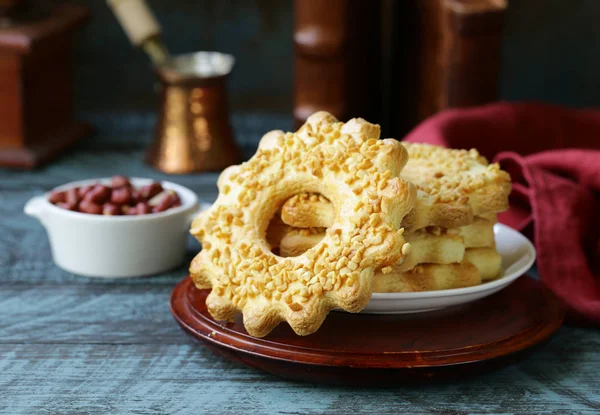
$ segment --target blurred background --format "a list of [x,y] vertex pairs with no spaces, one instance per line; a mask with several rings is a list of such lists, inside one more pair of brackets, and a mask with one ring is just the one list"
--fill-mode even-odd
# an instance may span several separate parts
[[[164,40],[174,54],[199,50],[214,50],[233,54],[238,62],[229,82],[231,106],[234,111],[265,110],[291,114],[293,103],[293,0],[147,0],[163,28]],[[600,22],[600,2],[596,0],[510,0],[505,13],[502,43],[502,58],[499,87],[499,98],[509,100],[538,100],[577,107],[600,105]],[[149,59],[139,50],[133,50],[117,21],[104,0],[79,0],[91,9],[92,19],[76,38],[75,62],[76,68],[75,108],[83,111],[152,110],[156,102],[153,73],[149,70]]]
[[[146,6],[154,13],[160,37],[172,55],[201,51],[217,51],[235,57],[234,69],[216,90],[202,85],[204,99],[191,87],[165,89],[174,82],[158,75],[143,48],[132,46],[113,9],[141,0],[112,0],[112,9],[106,0],[0,0],[0,165],[33,168],[55,158],[74,142],[90,135],[92,125],[112,151],[136,146],[147,148],[155,137],[147,162],[167,174],[218,170],[252,154],[261,135],[270,129],[293,129],[315,110],[327,110],[342,120],[359,116],[381,124],[384,136],[402,138],[422,120],[444,109],[481,105],[495,101],[538,101],[575,107],[593,107],[600,104],[600,24],[600,0],[217,0],[146,0]],[[130,24],[144,21],[138,10],[123,12]],[[10,18],[2,17],[3,7],[21,8]],[[178,121],[168,120],[183,107]],[[219,107],[218,117],[210,112]]]

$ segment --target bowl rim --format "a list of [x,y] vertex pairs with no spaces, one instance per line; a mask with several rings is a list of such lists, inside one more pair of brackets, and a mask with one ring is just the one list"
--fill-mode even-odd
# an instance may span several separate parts
[[44,207],[50,211],[77,219],[93,221],[113,221],[128,222],[143,221],[159,219],[187,212],[192,210],[197,212],[199,205],[198,195],[190,189],[184,186],[169,181],[152,179],[153,178],[129,177],[129,179],[136,187],[154,182],[159,182],[164,187],[168,189],[175,190],[181,197],[182,204],[178,207],[168,209],[162,212],[139,215],[99,215],[72,211],[56,206],[49,201],[49,197],[52,192],[57,190],[62,191],[75,187],[95,183],[108,183],[111,177],[101,177],[99,178],[84,179],[66,183],[55,187],[43,194]]

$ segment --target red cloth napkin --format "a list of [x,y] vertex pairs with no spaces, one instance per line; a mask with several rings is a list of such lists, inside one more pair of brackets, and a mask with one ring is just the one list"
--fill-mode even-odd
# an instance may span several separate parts
[[405,138],[409,141],[430,143],[455,148],[476,148],[490,160],[498,161],[505,170],[509,172],[513,181],[510,210],[500,215],[500,221],[521,231],[533,239],[537,252],[537,265],[540,278],[564,303],[571,322],[600,325],[600,110],[572,110],[549,105],[497,103],[478,108],[448,110],[427,120],[417,127]]

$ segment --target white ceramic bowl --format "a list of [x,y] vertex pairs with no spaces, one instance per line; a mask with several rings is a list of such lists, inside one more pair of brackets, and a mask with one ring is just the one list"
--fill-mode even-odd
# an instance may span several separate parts
[[400,293],[373,293],[370,301],[362,313],[390,314],[413,313],[424,312],[463,304],[484,298],[497,292],[509,285],[528,271],[535,261],[535,248],[527,238],[517,231],[505,225],[495,224],[494,228],[496,247],[502,258],[503,276],[497,279],[477,286],[445,290],[420,292]]
[[[184,260],[189,226],[198,209],[198,198],[192,191],[182,186],[168,182],[161,182],[163,187],[177,192],[182,202],[181,206],[158,213],[135,216],[102,216],[70,211],[51,204],[48,200],[49,192],[42,196],[37,196],[28,201],[24,208],[25,214],[38,218],[47,231],[54,261],[61,268],[72,273],[85,276],[117,278],[142,276],[156,274],[179,266]],[[71,182],[53,190],[66,190],[70,188],[98,182],[108,184],[110,179],[105,178]],[[131,183],[137,188],[152,183],[152,179],[130,178]]]

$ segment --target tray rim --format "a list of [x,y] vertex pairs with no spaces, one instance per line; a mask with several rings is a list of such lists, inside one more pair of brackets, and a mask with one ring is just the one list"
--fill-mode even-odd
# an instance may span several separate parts
[[[534,280],[552,304],[552,314],[554,318],[550,323],[546,321],[533,327],[527,328],[515,333],[508,337],[471,347],[465,347],[437,351],[414,352],[416,351],[373,353],[349,352],[345,351],[325,352],[288,344],[284,350],[281,343],[275,343],[279,347],[274,347],[268,339],[256,338],[229,328],[212,319],[206,317],[191,306],[189,298],[189,288],[196,290],[190,278],[186,277],[183,281],[179,282],[172,292],[170,299],[170,308],[175,319],[185,332],[197,340],[201,340],[215,346],[260,358],[304,365],[327,367],[347,367],[369,369],[392,369],[437,368],[483,362],[504,358],[524,352],[546,342],[558,331],[564,320],[564,311],[553,293],[539,281]],[[200,331],[193,327],[179,314],[180,308],[183,304],[188,306],[183,310],[184,314],[193,314],[204,330]],[[527,331],[532,331],[526,344],[515,342],[515,338]],[[184,295],[182,304],[176,305],[174,300],[182,291]],[[413,357],[417,354],[425,359],[420,363],[415,363]],[[410,365],[406,364],[408,360],[401,358],[411,356]],[[485,350],[485,358],[476,352]],[[395,359],[389,359],[392,355]]]

